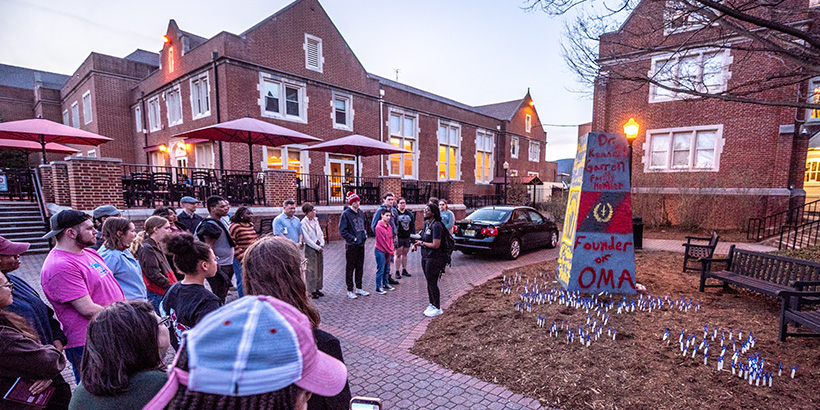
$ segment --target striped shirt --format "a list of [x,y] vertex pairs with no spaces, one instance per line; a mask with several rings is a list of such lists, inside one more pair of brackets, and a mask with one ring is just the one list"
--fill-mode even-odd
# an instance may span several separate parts
[[234,257],[241,261],[246,249],[258,239],[258,236],[252,223],[231,223],[229,229],[230,234],[236,244]]

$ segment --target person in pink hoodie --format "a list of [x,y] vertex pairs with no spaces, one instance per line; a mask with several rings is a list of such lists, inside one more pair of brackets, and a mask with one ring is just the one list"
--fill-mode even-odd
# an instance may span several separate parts
[[388,208],[383,208],[379,210],[379,220],[376,225],[375,232],[376,242],[374,251],[377,264],[376,285],[376,293],[381,294],[387,293],[386,290],[396,290],[389,283],[390,262],[394,254],[393,232],[390,223],[392,215]]

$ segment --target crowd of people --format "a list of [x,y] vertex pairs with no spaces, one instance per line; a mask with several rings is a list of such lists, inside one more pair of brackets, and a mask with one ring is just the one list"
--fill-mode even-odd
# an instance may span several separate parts
[[[295,201],[285,200],[282,213],[272,221],[272,236],[258,237],[251,208],[239,207],[230,218],[228,201],[215,195],[206,200],[207,218],[197,215],[198,199],[183,197],[179,214],[172,207],[160,207],[144,222],[142,232],[110,204],[95,209],[92,215],[68,209],[51,216],[49,237],[56,242],[43,263],[40,277],[43,293],[53,310],[27,282],[10,273],[20,266],[19,256],[30,246],[0,237],[0,391],[2,408],[82,409],[153,408],[347,409],[350,393],[339,339],[319,329],[320,315],[310,300],[322,297],[325,237],[312,204],[302,204],[303,219],[297,218]],[[413,276],[407,270],[407,252],[421,248],[422,267],[427,283],[429,305],[423,314],[430,317],[442,314],[438,281],[445,269],[441,249],[443,235],[450,230],[454,219],[445,202],[433,198],[424,208],[424,227],[417,235],[414,216],[403,199],[388,193],[370,223],[375,236],[376,294],[395,290],[401,279]],[[339,225],[339,234],[345,241],[345,277],[349,299],[370,295],[362,286],[367,230],[359,196],[350,192]],[[73,393],[60,373],[70,361],[78,387]],[[9,400],[21,391],[46,404],[32,407],[30,402]],[[225,304],[235,276],[238,300]],[[172,345],[176,353],[166,372],[163,360]]]

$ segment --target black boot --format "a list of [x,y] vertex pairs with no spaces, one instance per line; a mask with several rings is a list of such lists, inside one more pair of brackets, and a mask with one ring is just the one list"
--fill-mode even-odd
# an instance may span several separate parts
[[406,277],[411,277],[411,274],[406,271],[408,270],[404,269],[402,271],[402,275]]

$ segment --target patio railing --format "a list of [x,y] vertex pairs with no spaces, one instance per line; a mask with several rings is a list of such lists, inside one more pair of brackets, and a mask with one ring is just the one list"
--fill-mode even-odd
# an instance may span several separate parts
[[406,180],[402,182],[402,189],[401,196],[406,199],[408,204],[426,204],[429,198],[434,197],[441,199],[449,199],[449,186],[447,182],[433,181],[418,181]]
[[480,208],[485,206],[500,205],[504,204],[503,196],[490,194],[491,195],[478,195],[464,194],[464,204],[467,209],[475,209]]
[[6,190],[0,190],[0,199],[14,201],[37,202],[37,193],[35,189],[34,172],[31,168],[0,168],[0,175],[4,176]]
[[233,205],[249,204],[254,205],[265,205],[264,181],[259,174],[253,175],[247,170],[224,170],[204,168],[171,167],[131,164],[124,164],[122,179],[124,201],[127,207],[146,207],[151,208],[161,205],[178,206],[182,196],[191,196],[204,202],[209,196],[216,195],[222,196]]
[[336,176],[332,175],[297,173],[297,203],[311,202],[315,205],[342,205],[346,203],[346,196],[349,191],[354,191],[360,196],[362,205],[376,205],[381,203],[380,194],[380,179],[370,177]]

